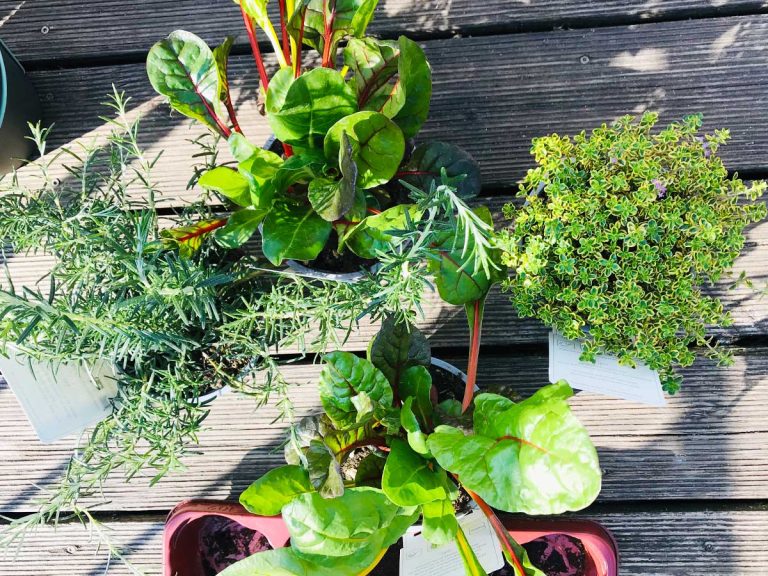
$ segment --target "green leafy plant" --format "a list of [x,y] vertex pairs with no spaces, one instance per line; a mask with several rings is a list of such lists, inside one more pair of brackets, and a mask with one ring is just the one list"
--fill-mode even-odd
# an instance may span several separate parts
[[[401,205],[411,200],[400,180],[427,190],[445,169],[451,177],[465,176],[456,190],[464,200],[480,192],[478,167],[467,153],[450,144],[435,142],[413,147],[410,142],[427,118],[432,90],[431,70],[420,45],[402,36],[396,41],[363,37],[378,0],[280,0],[278,27],[272,24],[267,14],[265,0],[238,0],[257,64],[266,118],[279,143],[271,151],[255,146],[246,139],[235,115],[227,77],[227,58],[232,43],[230,39],[214,50],[190,32],[178,31],[154,45],[147,59],[148,76],[156,91],[167,97],[173,109],[198,121],[227,140],[236,165],[217,165],[201,175],[199,185],[218,194],[236,209],[231,217],[200,224],[200,236],[213,235],[219,244],[232,249],[241,245],[261,227],[264,254],[275,266],[287,259],[313,261],[323,254],[336,263],[347,250],[356,256],[355,267],[375,258],[375,249],[380,247],[382,231],[404,217]],[[281,68],[270,78],[267,74],[256,36],[258,27],[268,36]],[[301,65],[304,45],[318,51],[320,66],[306,69]],[[340,40],[346,39],[341,70],[336,68]]]
[[[257,406],[276,395],[284,414],[291,415],[279,363],[305,354],[325,351],[328,345],[340,346],[367,306],[378,314],[406,309],[420,297],[421,285],[399,282],[392,271],[365,278],[358,286],[312,281],[266,269],[264,260],[248,251],[234,252],[200,240],[200,231],[217,225],[221,219],[202,202],[174,212],[157,205],[158,191],[151,174],[157,158],[146,156],[138,144],[139,121],[129,120],[125,95],[116,92],[110,102],[115,117],[105,118],[113,129],[104,145],[86,144],[46,154],[47,130],[34,126],[33,133],[42,159],[0,182],[0,246],[11,245],[15,253],[42,252],[52,257],[53,265],[37,286],[16,287],[9,273],[0,280],[0,354],[10,346],[33,362],[89,365],[105,359],[118,371],[118,392],[112,413],[81,440],[58,486],[48,491],[35,514],[16,519],[0,533],[0,546],[15,542],[27,529],[68,516],[67,510],[88,523],[93,519],[81,503],[87,496],[98,496],[104,480],[120,472],[127,481],[140,472],[153,474],[153,484],[169,473],[183,468],[184,455],[195,445],[210,407],[198,399],[203,394],[227,385],[254,397]],[[383,285],[389,293],[374,305],[369,303],[371,296],[378,298]],[[65,177],[55,179],[53,172],[63,166]],[[286,348],[294,353],[284,358],[277,354]]]
[[599,493],[602,478],[596,453],[585,429],[571,413],[566,400],[573,393],[565,381],[542,388],[530,398],[517,403],[496,394],[479,394],[474,400],[473,412],[461,416],[460,400],[432,401],[441,382],[434,380],[429,370],[430,352],[424,336],[414,327],[389,318],[370,346],[367,360],[342,351],[328,354],[320,378],[320,396],[324,413],[303,419],[292,428],[285,450],[287,465],[268,472],[241,494],[240,502],[252,513],[265,516],[282,514],[291,536],[291,547],[253,555],[223,571],[224,576],[335,574],[355,576],[366,573],[378,562],[384,551],[404,534],[406,529],[421,518],[424,538],[438,546],[455,540],[469,575],[484,573],[457,520],[454,503],[462,489],[479,505],[499,538],[504,555],[517,576],[543,576],[542,572],[531,564],[524,549],[514,541],[492,509],[530,514],[555,514],[587,507]]
[[506,262],[515,274],[504,284],[521,316],[535,316],[568,338],[583,340],[582,360],[594,360],[598,351],[617,355],[622,364],[632,366],[639,359],[660,372],[665,391],[675,392],[681,383],[674,367],[691,365],[697,353],[690,346],[707,346],[707,355],[726,363],[729,356],[707,337],[707,326],[728,325],[731,321],[720,300],[701,292],[702,285],[717,281],[727,273],[744,246],[744,227],[765,217],[765,205],[756,202],[766,187],[762,181],[747,186],[736,176],[730,177],[716,152],[729,136],[727,129],[700,136],[701,116],[692,116],[652,134],[658,115],[646,112],[637,122],[630,116],[573,138],[552,135],[534,140],[532,151],[538,166],[529,171],[518,192],[527,201],[521,208],[509,203],[504,212],[514,222],[502,239]]

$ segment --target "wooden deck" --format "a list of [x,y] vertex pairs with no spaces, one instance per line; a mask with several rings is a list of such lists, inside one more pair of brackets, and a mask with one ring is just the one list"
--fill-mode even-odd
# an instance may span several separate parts
[[[444,138],[468,148],[482,164],[486,199],[498,210],[530,164],[529,139],[549,132],[572,133],[626,113],[659,110],[665,122],[692,112],[704,112],[706,128],[729,127],[734,137],[723,153],[729,168],[748,178],[768,177],[768,5],[762,0],[381,0],[373,32],[390,38],[405,32],[423,43],[434,69],[435,95],[425,136]],[[704,361],[685,371],[684,389],[663,410],[581,393],[572,403],[597,444],[605,474],[603,491],[596,505],[577,516],[598,519],[614,532],[621,548],[621,575],[768,575],[768,299],[723,284],[710,288],[727,302],[735,324],[715,334],[736,350],[735,366],[720,369]],[[143,138],[150,150],[165,150],[158,171],[168,205],[186,202],[197,192],[184,190],[190,173],[190,139],[199,134],[152,95],[142,64],[150,44],[176,28],[188,28],[214,43],[229,33],[239,34],[233,71],[241,95],[254,94],[256,77],[232,0],[141,0],[0,0],[0,35],[31,71],[58,145],[105,132],[98,118],[112,83],[133,97],[132,106],[145,116]],[[98,508],[115,541],[129,549],[129,558],[148,575],[160,575],[162,525],[166,513],[178,500],[195,497],[231,498],[281,457],[272,452],[286,426],[270,424],[274,413],[268,408],[257,411],[249,400],[231,395],[216,401],[201,441],[202,454],[188,459],[189,469],[149,489],[145,477],[126,484],[117,480],[104,487],[109,503]],[[38,443],[12,395],[0,379],[0,514],[20,514],[33,509],[39,486],[51,485],[65,465],[73,440],[47,446]],[[495,293],[488,306],[479,380],[482,386],[509,386],[524,392],[547,382],[546,332],[538,322],[516,319],[505,296]],[[105,573],[105,553],[97,551],[80,525],[65,525],[55,532],[45,528],[29,539],[16,557],[0,558],[0,576],[95,576]],[[462,313],[433,299],[423,324],[438,355],[462,365],[467,334]],[[747,247],[737,266],[759,281],[768,281],[768,222],[750,228]],[[312,366],[296,366],[289,371],[298,414],[318,406]],[[31,283],[46,267],[45,257],[10,260],[16,281]],[[247,101],[237,114],[252,139],[266,138],[269,128]],[[375,328],[366,327],[349,342],[349,350],[362,350]],[[125,567],[113,563],[108,574],[129,574]]]

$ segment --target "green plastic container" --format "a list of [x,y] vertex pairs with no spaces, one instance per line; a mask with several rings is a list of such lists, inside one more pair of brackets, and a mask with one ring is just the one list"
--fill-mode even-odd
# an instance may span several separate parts
[[0,175],[10,172],[15,167],[19,166],[24,159],[28,159],[34,151],[34,144],[26,137],[30,135],[28,123],[39,121],[42,117],[40,103],[31,81],[26,75],[24,69],[4,43],[0,39]]

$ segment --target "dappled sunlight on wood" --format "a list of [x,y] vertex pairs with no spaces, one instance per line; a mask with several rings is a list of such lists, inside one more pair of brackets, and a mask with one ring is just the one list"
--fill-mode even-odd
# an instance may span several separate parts
[[635,52],[625,51],[613,57],[610,63],[611,66],[642,72],[647,72],[662,71],[668,69],[669,65],[667,54],[665,50],[656,48],[643,48]]

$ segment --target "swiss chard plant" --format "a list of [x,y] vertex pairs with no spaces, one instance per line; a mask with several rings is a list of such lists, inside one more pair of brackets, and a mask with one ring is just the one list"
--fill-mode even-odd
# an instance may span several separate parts
[[367,359],[343,351],[326,355],[319,382],[323,414],[303,419],[292,428],[285,449],[286,464],[263,475],[240,496],[241,503],[252,513],[270,517],[281,513],[291,535],[291,547],[256,554],[226,569],[221,576],[314,575],[354,576],[367,573],[411,525],[421,520],[424,539],[438,546],[455,541],[469,575],[485,574],[460,525],[453,505],[463,490],[487,517],[516,576],[544,576],[531,563],[524,549],[512,539],[493,509],[530,514],[556,514],[584,508],[595,499],[601,487],[601,473],[596,452],[585,429],[570,411],[567,400],[573,392],[564,381],[545,387],[518,404],[494,393],[475,396],[472,411],[461,415],[461,401],[452,398],[437,404],[435,391],[442,383],[430,373],[430,352],[425,338],[416,328],[389,319],[369,347]]
[[[228,57],[232,44],[231,38],[213,50],[194,34],[178,30],[152,47],[146,63],[153,88],[166,97],[175,110],[198,121],[228,141],[235,164],[219,165],[202,174],[198,185],[227,199],[236,210],[231,216],[204,223],[180,237],[199,245],[201,238],[211,234],[226,248],[244,244],[261,226],[264,255],[276,266],[286,259],[312,261],[325,250],[332,258],[347,250],[363,260],[377,257],[370,238],[402,216],[401,204],[409,199],[401,180],[427,190],[445,168],[450,176],[466,175],[458,189],[464,199],[479,193],[479,170],[469,155],[454,145],[438,142],[411,144],[428,115],[432,89],[431,69],[420,46],[407,38],[380,40],[363,36],[379,0],[279,0],[279,25],[273,25],[267,13],[267,0],[238,0],[259,73],[262,110],[279,144],[270,151],[248,141],[237,118],[228,78]],[[270,42],[280,68],[270,78],[256,37],[259,28]],[[316,51],[315,66],[305,67],[302,57],[304,46]],[[340,62],[339,42],[347,39]]]

